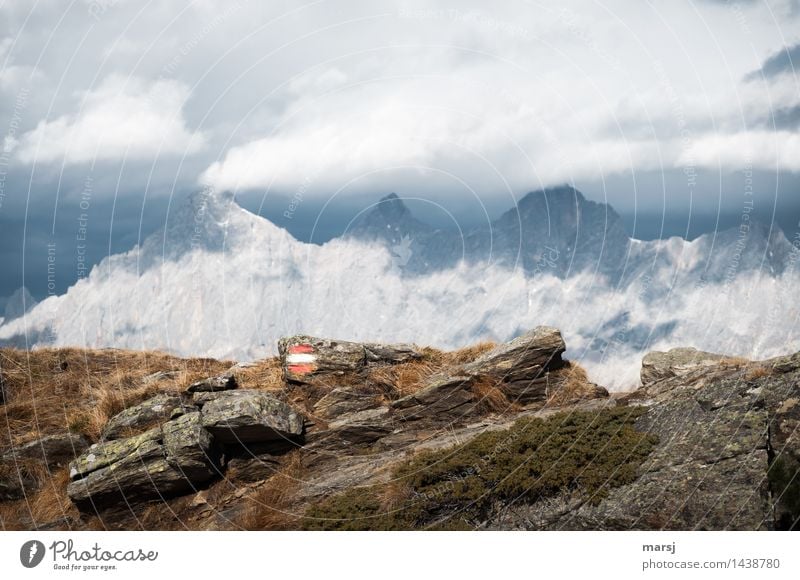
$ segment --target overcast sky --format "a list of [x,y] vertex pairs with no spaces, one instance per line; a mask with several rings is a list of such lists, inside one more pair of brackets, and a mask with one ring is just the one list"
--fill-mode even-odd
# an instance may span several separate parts
[[[0,284],[0,295],[7,295],[24,280],[40,297],[43,293],[41,266],[47,242],[57,244],[61,262],[59,290],[74,281],[76,223],[82,200],[88,211],[92,260],[129,247],[164,223],[168,204],[205,184],[236,191],[245,204],[278,221],[289,199],[301,193],[304,200],[293,223],[280,223],[301,238],[324,206],[333,224],[313,241],[336,234],[336,218],[391,191],[434,201],[462,221],[481,220],[483,203],[493,217],[528,191],[565,182],[577,184],[593,199],[612,202],[631,227],[637,218],[641,237],[700,231],[741,212],[746,176],[755,179],[757,210],[768,219],[777,214],[784,229],[796,226],[800,148],[800,80],[794,69],[800,62],[800,4],[798,0],[760,1],[609,0],[604,2],[507,2],[257,1],[0,0],[0,242],[0,265],[6,274]],[[430,221],[446,221],[444,210]]]

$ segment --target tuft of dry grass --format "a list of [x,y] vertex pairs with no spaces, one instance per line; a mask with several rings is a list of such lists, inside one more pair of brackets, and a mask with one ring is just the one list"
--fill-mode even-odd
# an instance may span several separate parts
[[31,511],[31,516],[34,522],[39,525],[54,521],[60,518],[78,518],[79,513],[66,494],[66,488],[69,481],[69,469],[65,467],[53,473],[49,479],[30,501]]
[[[399,364],[374,367],[369,371],[368,382],[377,386],[391,398],[401,398],[415,393],[425,386],[433,376],[442,373],[458,373],[458,367],[473,361],[496,346],[493,342],[482,342],[474,345],[450,352],[446,352],[430,347],[421,348],[422,355],[420,359]],[[497,401],[497,394],[493,397]]]
[[592,397],[596,391],[596,386],[589,379],[586,370],[575,361],[566,361],[562,367],[549,373],[550,393],[546,404],[550,406],[557,406],[572,403],[582,399]]
[[233,373],[237,380],[241,388],[252,389],[257,389],[267,391],[279,391],[285,388],[280,360],[277,356],[256,361],[253,365],[234,369]]
[[474,361],[479,357],[495,348],[497,344],[490,341],[484,341],[457,350],[445,353],[444,358],[445,363],[449,365],[463,365]]
[[190,505],[196,494],[191,494],[181,497],[172,499],[167,502],[159,501],[147,505],[137,517],[139,526],[144,530],[159,531],[181,531],[189,528],[184,517],[188,510]]
[[752,362],[748,359],[743,357],[733,356],[728,356],[730,357],[725,357],[719,360],[718,363],[721,367],[728,368],[740,368],[748,365]]
[[769,376],[773,374],[773,370],[766,365],[760,364],[759,365],[748,367],[745,374],[745,380],[750,381]]
[[372,368],[369,373],[368,380],[391,398],[400,398],[414,393],[421,389],[432,376],[442,371],[443,365],[424,358],[422,359],[390,366],[380,366]]
[[283,464],[276,474],[267,480],[252,494],[243,499],[249,507],[240,515],[236,524],[246,530],[278,530],[295,529],[302,514],[295,514],[292,510],[292,505],[302,472],[301,453],[293,452],[283,457]]
[[26,493],[25,498],[11,502],[0,502],[0,529],[9,530],[34,529],[62,518],[78,519],[79,513],[66,495],[66,487],[69,481],[69,475],[67,466],[52,472],[40,462],[29,460],[12,463],[0,464],[0,479],[7,481],[18,481],[22,479]]
[[479,409],[484,412],[497,413],[506,413],[510,411],[517,411],[521,408],[518,404],[510,402],[499,387],[498,381],[492,379],[488,377],[481,377],[472,382],[471,388],[477,399]]

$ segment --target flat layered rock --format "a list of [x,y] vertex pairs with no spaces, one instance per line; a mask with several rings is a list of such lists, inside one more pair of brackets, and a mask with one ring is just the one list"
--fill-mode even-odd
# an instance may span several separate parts
[[397,400],[391,406],[398,418],[405,421],[424,419],[446,419],[467,414],[475,408],[476,398],[472,390],[472,377],[465,375],[436,375],[424,387],[415,393]]
[[404,363],[420,359],[423,355],[419,348],[410,344],[361,343],[313,337],[304,335],[281,338],[278,344],[281,361],[285,379],[290,382],[300,384],[310,384],[314,382],[315,377],[352,374],[359,373],[369,366],[391,365]]
[[640,374],[642,386],[647,387],[653,384],[667,379],[671,379],[695,371],[715,367],[722,359],[727,358],[722,355],[700,351],[694,348],[675,348],[665,352],[655,351],[646,354],[642,361],[642,366]]
[[366,394],[358,392],[348,388],[335,388],[316,403],[313,409],[314,415],[326,419],[335,418],[342,415],[377,407],[381,405],[380,397],[374,394]]
[[506,343],[500,345],[479,357],[473,362],[463,365],[451,374],[441,374],[433,376],[424,387],[415,393],[395,401],[392,406],[401,420],[434,419],[452,420],[477,414],[480,410],[473,387],[476,382],[486,380],[496,385],[510,401],[525,404],[546,400],[548,396],[557,385],[555,381],[550,382],[546,373],[563,367],[562,355],[566,347],[560,332],[556,328],[538,327],[531,331]]
[[342,416],[329,424],[329,429],[333,437],[347,444],[361,445],[372,443],[392,432],[393,427],[388,408],[382,407],[357,412]]
[[204,482],[215,476],[218,472],[218,453],[214,446],[214,438],[202,425],[200,412],[196,412],[183,415],[162,425],[163,439],[163,444],[168,462],[189,480],[195,482]]
[[366,352],[363,344],[345,341],[317,338],[303,335],[281,338],[278,345],[285,379],[290,382],[301,383],[309,383],[315,375],[355,373],[365,368]]
[[216,392],[236,389],[238,385],[234,375],[230,374],[221,375],[204,379],[191,384],[186,391],[189,394],[204,392]]
[[159,426],[144,433],[127,438],[94,444],[89,447],[82,455],[70,463],[70,476],[73,480],[85,477],[90,473],[106,467],[136,453],[139,448],[152,441],[160,442],[163,435]]
[[106,425],[101,436],[101,440],[112,440],[130,436],[135,431],[140,431],[155,424],[166,421],[171,417],[174,410],[182,406],[182,400],[179,396],[168,393],[161,393],[143,402],[128,408],[111,418]]
[[304,419],[285,403],[266,393],[254,390],[239,390],[225,392],[204,403],[202,410],[202,425],[221,442],[226,443],[269,441],[298,437],[303,433]]
[[89,445],[88,441],[81,435],[73,433],[64,433],[48,436],[25,443],[5,452],[0,459],[7,461],[15,459],[31,459],[39,461],[52,468],[67,464],[81,454]]
[[537,379],[544,370],[557,369],[562,365],[561,356],[567,348],[559,330],[555,328],[540,326],[506,343],[500,345],[463,367],[463,372],[473,376],[488,376],[507,383]]
[[419,348],[415,345],[409,344],[392,344],[364,343],[366,364],[399,364],[421,359],[423,355]]
[[162,426],[135,437],[94,445],[71,465],[71,476],[73,480],[67,487],[67,492],[72,501],[80,508],[100,509],[124,501],[131,503],[159,497],[167,497],[192,491],[218,474],[218,453],[211,435],[201,426],[199,413],[190,413],[168,422]]
[[280,463],[277,457],[271,454],[266,453],[264,454],[238,457],[234,457],[227,463],[228,477],[238,482],[252,483],[268,479],[280,471]]
[[800,370],[800,352],[789,355],[777,357],[764,361],[764,364],[775,372],[783,373],[787,373]]

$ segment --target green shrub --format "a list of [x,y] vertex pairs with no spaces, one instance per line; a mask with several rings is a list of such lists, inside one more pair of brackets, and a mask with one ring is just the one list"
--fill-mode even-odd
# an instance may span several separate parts
[[[469,529],[488,518],[498,501],[508,504],[519,501],[531,503],[566,492],[577,493],[590,502],[597,503],[607,494],[608,490],[634,481],[639,467],[657,442],[655,436],[634,430],[634,420],[644,411],[636,408],[621,408],[589,412],[559,413],[547,419],[524,419],[517,422],[509,430],[484,433],[461,447],[424,453],[402,464],[395,470],[393,484],[350,490],[317,503],[309,508],[302,523],[303,529],[355,530],[390,529]],[[389,510],[382,499],[388,495],[389,486],[401,486],[403,501]]]

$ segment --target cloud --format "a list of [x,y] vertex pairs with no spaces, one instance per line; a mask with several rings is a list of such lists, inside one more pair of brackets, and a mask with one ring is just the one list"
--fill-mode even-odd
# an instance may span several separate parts
[[[311,195],[347,188],[373,194],[394,189],[448,197],[459,191],[486,197],[579,179],[603,182],[610,174],[675,167],[684,151],[683,132],[690,132],[691,142],[769,128],[764,122],[771,112],[795,107],[797,91],[787,74],[766,83],[741,83],[776,46],[776,38],[788,37],[790,22],[776,21],[773,12],[783,14],[786,2],[644,3],[570,1],[556,8],[520,3],[492,6],[473,0],[458,2],[407,0],[378,8],[365,0],[299,5],[289,2],[164,2],[145,11],[131,1],[87,0],[64,8],[51,0],[33,8],[22,2],[4,3],[0,29],[0,59],[6,58],[8,86],[31,85],[11,162],[72,163],[77,183],[59,182],[59,190],[81,190],[83,165],[92,161],[161,156],[156,172],[124,176],[130,190],[183,191],[202,178],[227,188],[273,188],[289,194],[301,187]],[[0,100],[0,135],[14,115],[14,99]],[[46,164],[32,179],[50,187],[60,178]],[[106,164],[94,176],[117,182],[116,167]],[[29,167],[19,163],[21,179],[30,179]],[[35,69],[39,77],[32,82],[22,77]]]
[[[743,167],[800,171],[800,156],[795,157],[798,138],[783,111],[792,111],[797,91],[790,79],[739,87],[734,100],[728,87],[713,87],[701,95],[681,91],[676,79],[657,76],[654,84],[628,98],[600,89],[594,79],[560,75],[536,84],[518,81],[519,71],[479,62],[455,67],[446,59],[428,55],[428,64],[438,75],[421,78],[397,75],[390,80],[379,77],[347,81],[344,74],[320,74],[320,83],[292,82],[294,97],[264,134],[232,146],[206,169],[199,182],[230,190],[263,189],[292,190],[305,183],[304,192],[327,194],[344,187],[366,191],[390,191],[406,185],[411,174],[431,185],[432,172],[451,176],[451,184],[462,183],[479,191],[526,190],[555,183],[604,179],[610,174],[690,166],[737,171]],[[774,132],[763,122],[771,110],[777,112]],[[317,90],[328,85],[327,79],[336,79],[329,90]]]
[[787,74],[797,75],[800,64],[800,42],[791,46],[787,46],[782,48],[777,52],[766,59],[760,68],[746,75],[745,80],[752,81],[762,78],[770,79],[780,75]]
[[765,126],[769,127],[773,127],[780,129],[789,129],[796,130],[800,129],[800,104],[789,107],[781,108],[777,109],[768,117],[764,121]]
[[181,113],[189,93],[187,86],[174,80],[159,80],[149,83],[142,79],[111,75],[96,89],[85,92],[77,112],[61,116],[51,121],[42,121],[32,130],[21,136],[18,151],[18,158],[24,162],[79,164],[96,160],[151,159],[158,155],[194,153],[203,146],[205,138],[202,133],[189,131]]
[[800,171],[800,134],[783,130],[773,131],[755,130],[741,133],[708,135],[698,139],[682,153],[678,160],[678,164],[708,167],[770,168],[768,167],[795,172]]

